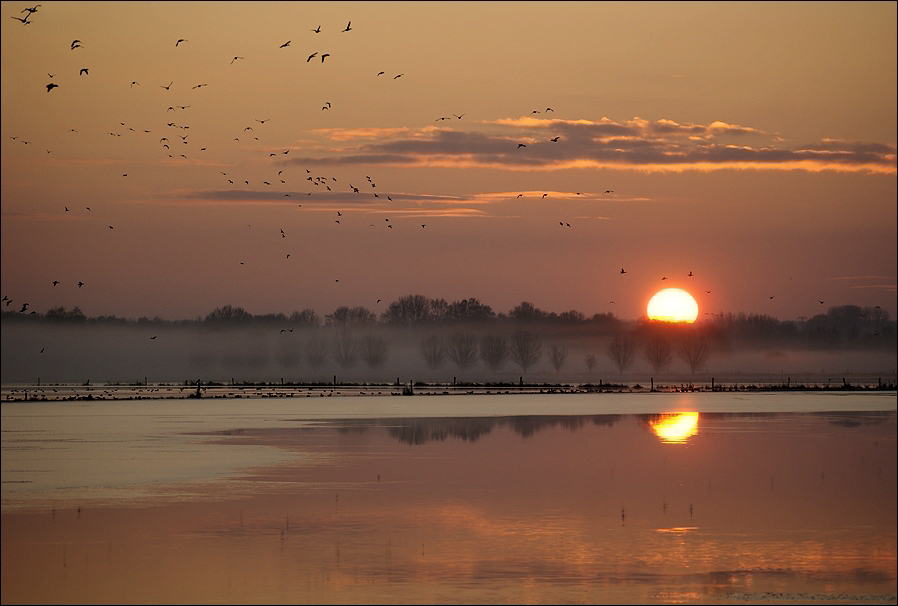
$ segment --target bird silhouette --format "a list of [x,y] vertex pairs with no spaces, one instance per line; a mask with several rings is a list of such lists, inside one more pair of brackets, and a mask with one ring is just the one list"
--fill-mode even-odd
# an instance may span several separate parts
[[662,277],[661,281],[662,280],[666,280],[667,278],[666,277]]
[[240,59],[244,59],[245,58],[238,56],[236,56],[232,59],[231,64],[233,64],[236,60]]
[[22,25],[26,25],[30,23],[28,20],[28,15],[24,18],[17,17],[15,16],[11,16],[12,19],[18,20],[24,24]]
[[820,300],[819,302],[821,305],[825,303],[825,301]]
[[52,83],[46,84],[47,92],[50,92],[53,88],[57,88],[59,85],[56,84],[51,82]]
[[136,83],[139,87],[140,84],[138,82],[134,81],[133,80],[130,86],[131,87],[133,87]]
[[81,41],[77,39],[71,43],[71,50],[81,47]]
[[377,76],[383,75],[386,73],[383,71],[381,71],[377,73]]
[[284,48],[289,46],[291,41],[288,40],[288,41],[281,45],[280,46],[279,48]]
[[557,136],[549,140],[552,142],[556,142],[558,141],[560,137],[558,136]]
[[78,283],[78,287],[81,288],[84,284],[83,282],[79,281]]
[[183,39],[178,39],[176,43],[176,47],[182,42],[186,42],[189,40]]
[[163,89],[169,90],[173,82],[171,82],[168,86],[160,85],[160,87],[165,88]]
[[310,30],[313,31],[315,33],[320,33],[321,29],[321,28],[320,24],[317,28]]
[[151,340],[155,340],[157,337],[158,336],[153,336],[152,335]]
[[28,307],[29,303],[24,303],[19,313],[26,311],[27,307]]
[[392,79],[397,79],[404,75],[405,74],[401,73],[397,75]]
[[687,275],[688,277],[692,277],[694,275],[692,271],[690,271]]
[[544,199],[547,195],[547,193],[545,193],[542,195],[542,199]]
[[54,280],[52,283],[54,287],[60,282],[58,280]]
[[612,190],[607,190],[603,193],[607,194],[610,193],[614,193],[614,191]]
[[520,143],[519,143],[517,147],[519,149],[523,147],[526,147],[526,144]]
[[351,30],[351,21],[349,21],[346,28],[343,30],[341,31],[343,32],[347,32]]
[[547,112],[551,111],[554,112],[554,110],[553,109],[549,107],[548,109],[547,107],[545,111]]
[[309,55],[309,57],[307,59],[307,63],[311,61],[311,59],[317,56],[319,54],[316,52]]
[[627,273],[623,268],[620,270],[620,274],[623,274]]
[[329,53],[325,53],[321,55],[321,62],[324,63],[326,57],[330,56],[330,54]]

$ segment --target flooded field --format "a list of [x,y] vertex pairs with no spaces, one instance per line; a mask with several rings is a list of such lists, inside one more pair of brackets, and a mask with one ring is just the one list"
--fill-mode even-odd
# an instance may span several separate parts
[[2,401],[2,602],[151,602],[452,603],[456,602],[643,603],[896,602],[896,393],[675,393],[464,395],[279,398],[259,397],[188,400]]

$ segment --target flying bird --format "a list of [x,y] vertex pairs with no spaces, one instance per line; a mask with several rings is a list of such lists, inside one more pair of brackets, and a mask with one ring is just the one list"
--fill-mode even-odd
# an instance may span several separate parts
[[545,111],[547,112],[551,111],[554,112],[554,110],[553,109],[549,107],[548,109],[547,107]]
[[139,83],[135,81],[132,81],[131,85],[129,86],[132,87],[136,84],[139,86]]
[[383,75],[386,73],[383,71],[379,71],[381,72],[378,72],[377,76]]
[[620,274],[625,274],[626,272],[623,268],[620,270]]
[[321,29],[320,31],[321,26],[320,25],[316,28],[311,30],[312,31],[315,33],[320,33]]
[[347,26],[346,29],[342,30],[342,32],[347,32],[351,30],[351,21],[349,21]]
[[60,282],[58,280],[54,280],[52,283],[54,287]]
[[542,199],[544,199],[547,195],[547,193],[545,193],[542,195]]
[[397,75],[392,79],[397,79],[404,75],[405,74],[401,73]]
[[176,47],[182,42],[186,42],[189,40],[183,39],[178,39],[176,43]]
[[22,308],[19,313],[25,312],[27,308],[29,304],[30,303],[24,303],[22,307]]
[[552,142],[556,142],[558,141],[560,137],[558,136],[557,136],[549,140]]
[[49,92],[54,88],[60,86],[52,82],[46,85],[47,91],[48,92]]
[[236,60],[240,59],[244,59],[245,58],[238,56],[236,56],[232,59],[231,64],[233,64]]
[[291,41],[288,40],[288,41],[281,45],[280,46],[279,48],[284,48],[288,46],[289,46]]
[[523,148],[521,147],[526,147],[526,144],[520,143],[518,145],[518,149]]
[[71,44],[71,50],[81,47],[81,41],[76,39]]
[[326,57],[330,56],[330,54],[329,53],[325,53],[321,55],[321,62],[324,63]]
[[690,271],[687,275],[688,277],[692,277],[694,275],[692,271]]
[[310,55],[307,60],[307,63],[311,61],[312,58],[316,57],[318,53],[316,52]]
[[607,194],[610,193],[614,193],[614,190],[607,190],[603,193]]
[[83,282],[79,281],[78,283],[78,287],[81,288],[84,284]]
[[160,85],[160,87],[165,88],[163,89],[169,90],[173,82],[171,82],[168,86]]
[[460,115],[455,115],[453,112],[453,117],[454,115],[457,119],[461,119],[467,113],[464,113]]

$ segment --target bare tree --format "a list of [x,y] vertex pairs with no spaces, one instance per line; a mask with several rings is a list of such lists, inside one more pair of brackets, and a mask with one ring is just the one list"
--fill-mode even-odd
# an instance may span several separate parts
[[632,364],[636,350],[636,343],[634,339],[626,335],[621,334],[617,334],[609,344],[607,351],[608,355],[621,373]]
[[319,330],[315,330],[311,334],[309,338],[306,342],[306,358],[309,365],[314,368],[321,366],[328,356],[328,350],[326,342]]
[[706,338],[698,335],[691,335],[684,338],[681,342],[677,353],[690,367],[693,374],[704,366],[710,355],[710,347]]
[[357,362],[357,345],[355,340],[349,331],[345,330],[341,330],[338,334],[334,344],[334,356],[338,363],[344,368],[352,367]]
[[664,368],[672,361],[673,355],[672,347],[668,339],[661,335],[656,335],[651,337],[645,348],[644,357],[652,366],[655,372],[659,372]]
[[278,350],[275,356],[276,360],[285,368],[292,368],[298,365],[300,358],[300,349],[292,339],[284,336],[291,333],[281,333],[281,338],[278,344]]
[[597,359],[595,355],[590,353],[585,356],[585,363],[587,367],[588,372],[591,374],[597,365]]
[[522,368],[524,373],[541,358],[542,352],[542,345],[537,336],[529,331],[517,331],[512,337],[510,345],[510,350],[509,357]]
[[424,338],[420,343],[419,348],[422,356],[431,370],[435,370],[441,366],[447,354],[447,349],[442,337],[435,334],[431,334]]
[[387,357],[387,348],[385,340],[381,335],[367,335],[361,341],[359,345],[359,353],[362,359],[372,368],[376,368],[383,364]]
[[552,343],[550,353],[550,360],[557,373],[558,373],[565,363],[568,354],[567,347],[563,345],[553,344]]
[[467,333],[455,333],[447,349],[447,354],[452,361],[462,370],[466,369],[476,363],[477,357],[477,347],[475,337]]
[[509,356],[509,351],[507,343],[503,337],[492,335],[486,335],[481,339],[480,352],[481,357],[487,365],[493,371],[497,371],[502,367]]

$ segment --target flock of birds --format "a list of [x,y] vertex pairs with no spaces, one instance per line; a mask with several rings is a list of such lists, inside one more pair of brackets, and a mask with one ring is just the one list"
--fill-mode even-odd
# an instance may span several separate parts
[[[188,140],[192,133],[183,134],[170,134],[159,139],[160,148],[172,159],[179,158],[188,159],[186,153],[180,153],[173,150],[173,145],[184,151],[191,148],[191,141]],[[338,182],[337,177],[332,175],[313,175],[311,170],[305,168],[305,180],[311,184],[313,191],[303,192],[310,197],[316,188],[323,192],[333,192],[332,186],[336,189]],[[26,26],[32,24],[35,16],[42,5],[38,5],[21,10],[22,17],[12,16]],[[254,179],[255,183],[269,187],[273,184],[288,185],[283,170],[279,170],[274,178]],[[251,186],[251,180],[245,176],[238,177],[226,171],[219,171],[229,184],[236,186],[241,183],[246,186]],[[146,134],[151,134],[153,130],[146,128],[137,129],[122,122],[118,123],[123,128],[107,132],[110,136],[121,137],[124,131],[137,132],[141,130]],[[259,141],[254,125],[244,127],[242,133],[234,137],[234,141],[240,142],[240,137],[251,137],[255,141]],[[167,106],[166,114],[173,112],[176,116],[192,108],[192,104],[172,104]],[[176,117],[174,121],[166,122],[166,128],[188,131],[190,126]],[[327,52],[315,51],[307,57],[306,64],[319,57],[322,65],[331,54]],[[468,114],[464,112],[436,118],[436,123],[453,119],[460,120]],[[74,52],[86,48],[81,39],[73,39],[69,45],[70,51]],[[376,182],[367,174],[366,181],[371,188],[370,193],[374,198],[382,198],[376,190]],[[55,75],[48,72],[51,81],[45,86],[48,93],[60,87],[53,79]],[[285,149],[279,152],[269,152],[268,157],[275,158],[288,155],[291,150]],[[175,49],[189,44],[189,39],[179,37],[174,43]],[[554,113],[553,107],[546,107],[545,110],[531,110],[530,115]],[[348,182],[348,191],[354,194],[361,194],[361,188]],[[255,119],[258,128],[264,128],[271,118]],[[90,77],[90,67],[81,67],[78,76]],[[168,84],[157,85],[168,93],[175,83],[172,79]],[[333,106],[330,101],[324,101],[320,111],[330,111]],[[335,225],[341,225],[342,212],[337,209],[334,221]],[[347,33],[353,31],[351,20],[339,33]],[[559,134],[547,140],[554,145],[563,139]],[[235,55],[230,61],[231,66],[238,61],[246,60],[243,56]],[[199,83],[192,86],[191,90],[207,87],[209,83]],[[569,221],[559,221],[559,227],[572,228]],[[292,39],[279,45],[280,49],[290,48]],[[386,229],[394,229],[390,219],[385,218]],[[317,35],[323,32],[320,25],[310,31]],[[516,143],[516,150],[527,148],[527,143]],[[192,147],[201,154],[207,151],[207,147]],[[137,80],[131,80],[129,88],[141,85]],[[288,234],[281,227],[280,232],[281,238],[286,239]],[[375,78],[386,75],[386,71],[377,71]],[[614,190],[606,189],[602,195],[615,194]],[[392,203],[393,199],[389,193],[382,197]],[[392,80],[400,79],[405,73],[397,73]],[[25,313],[29,305],[25,302],[20,312]],[[9,306],[13,301],[7,297],[2,300]],[[57,280],[53,280],[53,288],[61,283]],[[27,145],[32,142],[21,139],[21,143]],[[78,281],[78,288],[84,287],[84,282]],[[283,197],[290,198],[292,193],[286,192]],[[550,193],[543,193],[540,198],[545,199]],[[69,133],[77,133],[77,129],[71,128]],[[424,230],[428,224],[422,223],[420,227]],[[123,179],[129,177],[127,172],[122,174]],[[11,136],[12,140],[19,140],[19,136]],[[625,270],[621,268],[620,275],[627,274]],[[522,198],[526,194],[520,193],[516,198]],[[64,212],[69,212],[69,208],[64,206]],[[691,270],[686,277],[693,277]],[[108,228],[113,231],[114,226],[110,224]],[[291,254],[287,253],[285,258],[290,259]],[[583,192],[575,192],[578,197]],[[376,227],[372,222],[368,227]],[[240,265],[245,265],[245,261],[240,261]],[[668,280],[666,276],[660,280]],[[339,283],[339,279],[335,279],[335,283]],[[48,148],[46,153],[52,153]],[[85,207],[89,213],[90,207]]]

